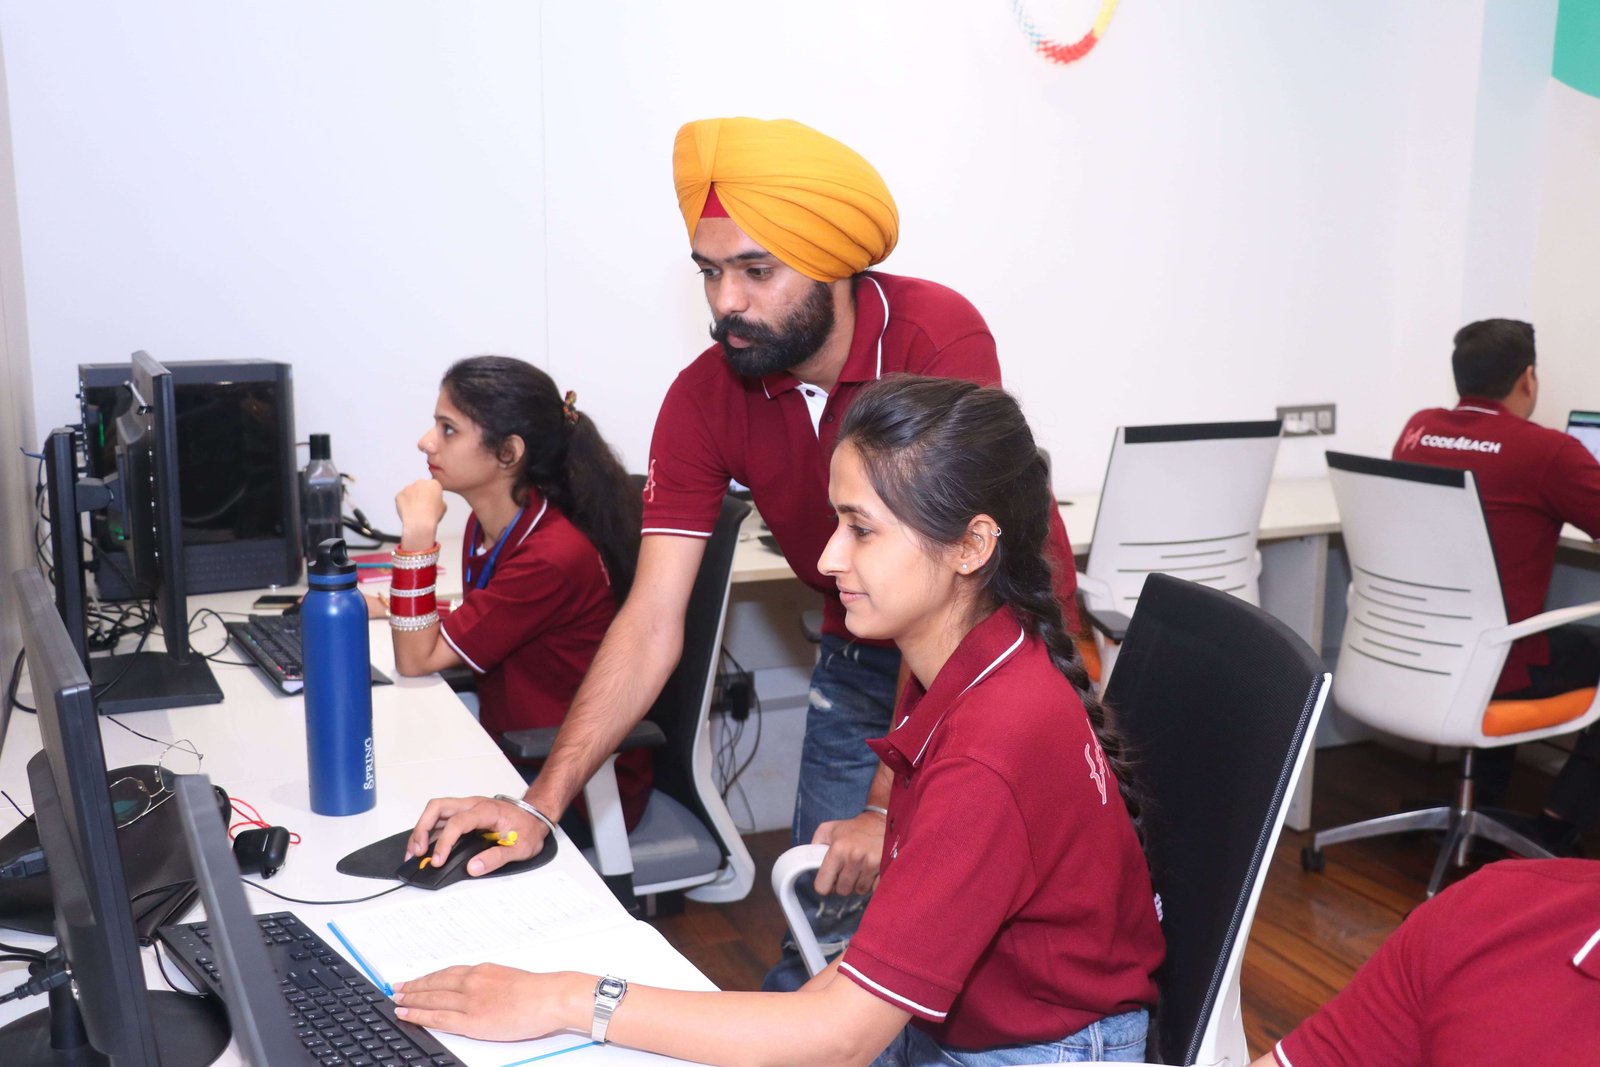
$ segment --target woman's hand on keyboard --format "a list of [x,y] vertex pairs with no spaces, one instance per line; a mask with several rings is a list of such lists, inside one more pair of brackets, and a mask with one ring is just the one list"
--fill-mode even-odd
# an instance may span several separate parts
[[507,1041],[535,1038],[560,1029],[587,1029],[592,1008],[595,978],[571,972],[537,974],[493,964],[447,968],[397,986],[393,998],[400,1018],[417,1025],[483,1040]]
[[530,858],[540,850],[548,831],[543,822],[509,802],[478,796],[437,798],[430,801],[419,819],[407,844],[405,859],[431,855],[434,866],[442,864],[459,838],[472,832],[516,833],[515,842],[483,851],[468,862],[467,871],[470,876],[477,877],[498,869],[506,863]]

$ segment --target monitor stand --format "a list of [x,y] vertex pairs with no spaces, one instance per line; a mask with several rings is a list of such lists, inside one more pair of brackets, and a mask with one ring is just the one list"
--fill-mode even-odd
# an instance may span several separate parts
[[155,652],[139,652],[91,658],[89,664],[98,709],[101,715],[220,703],[223,696],[207,661],[197,654],[191,654],[186,662],[180,662],[165,653]]
[[[89,1046],[76,1000],[69,983],[49,991],[49,1006],[0,1028],[0,1063],[48,1067],[107,1067],[109,1060]],[[232,1034],[222,1007],[209,997],[188,996],[174,992],[150,990],[147,997],[162,1067],[205,1067],[218,1059],[227,1048]]]

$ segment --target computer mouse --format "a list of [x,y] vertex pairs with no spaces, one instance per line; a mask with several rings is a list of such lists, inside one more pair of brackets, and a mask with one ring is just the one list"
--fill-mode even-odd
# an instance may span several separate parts
[[469,877],[466,864],[473,857],[489,848],[498,847],[492,835],[468,834],[458,840],[443,864],[433,865],[429,856],[405,860],[396,868],[395,877],[405,883],[427,889],[439,889]]

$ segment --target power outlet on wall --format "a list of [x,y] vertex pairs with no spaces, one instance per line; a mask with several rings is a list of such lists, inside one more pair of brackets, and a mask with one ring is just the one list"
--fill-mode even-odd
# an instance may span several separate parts
[[748,671],[723,671],[718,674],[715,681],[711,701],[712,710],[726,713],[735,721],[743,721],[748,718],[752,706],[754,695],[753,674]]
[[1336,429],[1336,404],[1328,403],[1284,406],[1276,407],[1277,415],[1283,422],[1285,436],[1326,435],[1334,433]]

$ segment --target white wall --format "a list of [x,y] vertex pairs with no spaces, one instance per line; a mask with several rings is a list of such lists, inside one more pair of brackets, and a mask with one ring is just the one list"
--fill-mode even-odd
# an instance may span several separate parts
[[9,670],[23,641],[9,574],[33,562],[34,552],[32,495],[36,465],[25,458],[20,449],[37,450],[31,398],[31,374],[26,327],[25,306],[9,133],[5,117],[4,58],[0,55],[0,383],[8,383],[0,409],[0,685],[9,681]]
[[366,2],[235,6],[200,3],[55,5],[9,2],[0,6],[10,83],[22,241],[33,340],[38,426],[73,420],[76,363],[123,359],[136,347],[166,359],[266,357],[295,364],[298,436],[331,431],[337,463],[359,477],[355,499],[376,519],[393,515],[389,500],[399,485],[427,473],[411,445],[429,423],[437,378],[451,358],[486,350],[544,359],[545,317],[539,10],[517,2],[445,5]]
[[[339,465],[360,476],[355,501],[376,516],[419,467],[410,446],[426,421],[438,372],[460,354],[498,350],[540,362],[593,413],[633,467],[643,467],[654,410],[669,379],[705,342],[705,317],[670,184],[670,141],[682,120],[719,112],[798,117],[858,147],[886,175],[903,211],[903,241],[885,269],[939,279],[967,293],[991,321],[1007,374],[1056,459],[1058,489],[1095,487],[1117,423],[1270,416],[1277,402],[1339,402],[1338,447],[1381,452],[1408,411],[1449,395],[1444,355],[1465,303],[1527,302],[1526,279],[1469,268],[1468,240],[1528,233],[1534,217],[1484,224],[1473,180],[1486,87],[1485,16],[1516,27],[1513,67],[1534,50],[1551,4],[1241,1],[1225,5],[1125,4],[1090,59],[1062,69],[1034,56],[1001,0],[624,3],[289,2],[245,7],[186,2],[58,5],[1,0],[39,427],[71,419],[73,366],[145,348],[166,359],[256,355],[295,363],[299,432],[332,431]],[[1078,0],[1033,11],[1047,33],[1076,38],[1096,5]],[[1319,471],[1322,441],[1288,441],[1281,466],[1289,474]]]
[[1558,426],[1570,408],[1600,409],[1600,300],[1596,296],[1600,281],[1600,98],[1588,96],[1557,81],[1549,88],[1549,120],[1547,124],[1532,302],[1539,352],[1541,391],[1538,418]]

